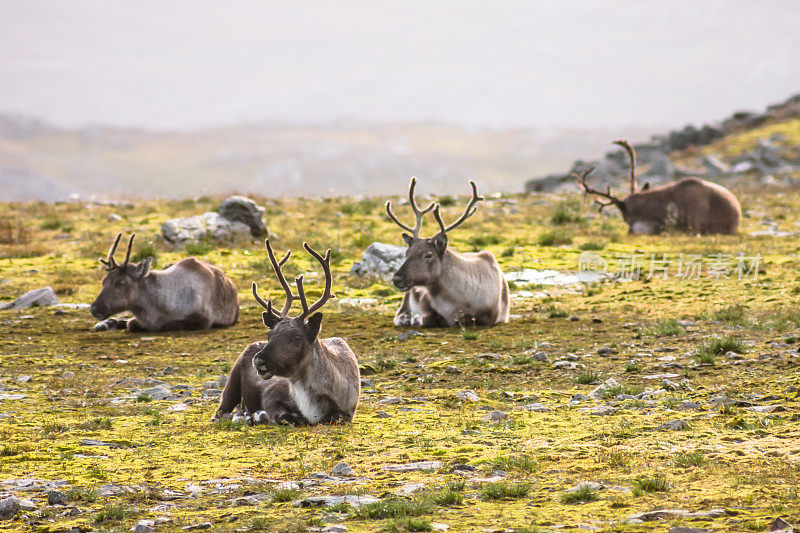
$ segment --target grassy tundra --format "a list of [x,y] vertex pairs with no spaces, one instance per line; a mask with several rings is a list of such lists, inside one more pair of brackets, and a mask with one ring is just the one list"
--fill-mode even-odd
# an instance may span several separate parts
[[[673,233],[657,236],[629,236],[621,218],[580,209],[579,195],[489,197],[476,215],[453,235],[450,245],[460,251],[491,250],[505,273],[527,268],[575,271],[581,252],[600,254],[616,272],[619,260],[638,254],[648,275],[651,253],[669,259],[667,280],[658,269],[653,279],[564,286],[512,285],[511,322],[491,328],[422,330],[425,334],[401,341],[391,319],[402,297],[387,280],[351,278],[347,272],[372,240],[401,244],[399,232],[383,213],[383,199],[262,200],[275,249],[298,249],[314,227],[313,248],[330,248],[336,298],[327,304],[321,335],[344,337],[358,356],[365,385],[353,424],[315,427],[244,426],[227,421],[209,422],[218,404],[219,382],[248,343],[265,339],[260,307],[249,295],[250,281],[258,281],[264,296],[281,299],[284,290],[270,277],[263,242],[242,242],[230,247],[203,243],[175,252],[155,238],[164,219],[194,214],[216,207],[218,198],[111,206],[83,204],[0,204],[0,211],[14,226],[0,248],[0,300],[8,300],[27,290],[51,284],[64,302],[91,302],[99,291],[103,272],[98,262],[116,232],[139,234],[132,261],[154,255],[157,269],[191,254],[219,266],[240,287],[240,322],[228,329],[175,333],[92,332],[88,309],[31,309],[0,314],[0,491],[32,499],[36,510],[21,510],[12,521],[0,521],[0,530],[128,530],[140,520],[158,520],[156,531],[177,531],[188,525],[224,530],[311,530],[342,522],[350,531],[427,531],[446,523],[452,531],[594,527],[602,530],[645,531],[677,525],[763,532],[776,516],[800,522],[800,323],[797,237],[749,235],[765,229],[800,231],[798,191],[735,188],[744,212],[739,235],[698,237]],[[320,495],[369,495],[381,500],[367,505],[293,506],[293,502]],[[707,269],[734,268],[723,255],[760,255],[760,266],[740,281],[732,271],[710,280]],[[701,279],[676,278],[679,254],[701,256],[704,263]],[[47,488],[21,489],[14,479],[57,481],[65,503],[49,506]],[[287,277],[316,271],[312,258],[300,253],[285,267]],[[353,468],[345,483],[312,474],[330,471],[340,461]],[[435,460],[431,470],[395,471],[384,466]],[[308,298],[319,298],[325,280],[305,274]],[[570,406],[574,394],[587,394],[610,377],[617,381],[591,398]],[[166,382],[173,397],[157,401],[145,390]],[[628,520],[634,514],[661,509],[687,511],[644,516],[661,522]],[[446,217],[456,217],[465,199],[444,200]],[[581,410],[611,406],[603,417]],[[675,388],[637,399],[644,391]],[[568,491],[584,481],[600,483]],[[680,420],[676,430],[661,425]]]

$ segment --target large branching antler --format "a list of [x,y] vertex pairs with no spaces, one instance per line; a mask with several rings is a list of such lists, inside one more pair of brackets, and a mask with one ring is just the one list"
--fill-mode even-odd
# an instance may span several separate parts
[[622,147],[628,154],[630,162],[630,194],[634,194],[638,190],[638,186],[635,174],[635,170],[636,162],[635,153],[633,149],[629,143],[625,140],[617,140],[613,143]]
[[475,204],[480,201],[485,201],[484,197],[478,194],[477,185],[473,180],[470,180],[470,184],[472,189],[472,196],[465,210],[457,220],[446,227],[442,220],[440,210],[440,205],[437,203],[434,208],[434,216],[440,227],[440,231],[436,236],[443,235],[457,227],[469,218],[474,215],[477,210],[477,206]]
[[299,317],[305,318],[321,308],[328,300],[335,296],[331,293],[332,283],[332,276],[330,268],[330,260],[331,250],[328,248],[324,258],[304,242],[303,246],[307,252],[315,258],[321,265],[323,269],[325,277],[325,287],[322,295],[310,308],[307,304],[302,283],[302,275],[297,281],[298,292],[303,308],[303,312]]
[[422,225],[423,216],[435,208],[435,202],[431,202],[426,208],[420,210],[416,202],[415,195],[414,193],[417,181],[417,177],[412,177],[409,186],[409,203],[413,210],[415,217],[415,224],[413,228],[399,221],[392,211],[391,208],[391,201],[387,201],[385,205],[388,217],[402,229],[411,233],[413,237],[418,237],[418,235]]
[[124,262],[121,266],[115,262],[114,256],[122,235],[123,234],[119,232],[109,252],[106,260],[101,259],[100,262],[105,265],[107,270],[110,271],[120,268],[126,267],[129,262],[131,252],[134,239],[136,234],[132,234],[128,242],[126,256]]
[[252,282],[252,290],[254,298],[273,318],[278,319],[287,317],[292,304],[296,300],[300,300],[303,310],[298,318],[304,319],[322,307],[333,296],[331,292],[332,282],[332,276],[330,268],[330,258],[331,250],[328,249],[324,258],[311,248],[307,243],[303,244],[304,248],[322,265],[325,277],[325,289],[320,299],[311,306],[308,305],[305,294],[302,275],[295,279],[297,295],[293,294],[282,272],[282,267],[291,255],[291,250],[287,252],[281,261],[277,261],[268,239],[265,242],[270,260],[277,277],[286,294],[286,302],[280,312],[276,311],[272,305],[272,300],[266,301],[258,295],[256,282]]
[[591,194],[604,198],[608,201],[594,200],[600,206],[600,210],[602,213],[603,208],[613,204],[619,206],[623,205],[622,204],[621,200],[612,195],[610,189],[610,185],[607,185],[605,192],[591,188],[586,182],[587,176],[596,168],[592,166],[579,173],[581,174],[575,173],[574,178],[578,186],[584,193],[584,195]]
[[289,286],[282,272],[282,267],[291,255],[291,251],[287,251],[281,261],[277,261],[268,238],[265,243],[270,261],[278,279],[286,294],[286,301],[281,311],[279,312],[272,308],[272,300],[265,301],[258,295],[257,288],[257,284],[253,281],[252,286],[253,296],[260,305],[266,309],[267,313],[271,315],[275,318],[281,318],[286,316],[292,304],[297,297],[293,295]]

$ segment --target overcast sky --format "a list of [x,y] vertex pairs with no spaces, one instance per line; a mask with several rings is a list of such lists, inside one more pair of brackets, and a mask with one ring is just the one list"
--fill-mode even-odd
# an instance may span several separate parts
[[222,2],[215,0],[60,1],[4,0],[0,6],[0,112],[26,113],[65,126],[93,124],[184,129],[263,120],[322,123],[340,119],[379,121],[440,121],[479,127],[596,128],[675,126],[719,119],[740,108],[760,108],[800,91],[800,3],[795,0],[748,1],[694,0],[599,0],[478,2],[455,0],[409,2],[383,1]]

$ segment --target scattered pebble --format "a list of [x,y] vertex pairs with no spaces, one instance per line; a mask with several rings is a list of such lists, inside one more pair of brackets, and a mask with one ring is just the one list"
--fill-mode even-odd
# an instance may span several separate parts
[[504,420],[508,419],[508,415],[501,411],[497,410],[493,410],[484,416],[484,420],[495,422]]
[[396,472],[409,472],[414,471],[437,470],[441,468],[441,461],[420,461],[410,463],[387,465],[381,466],[382,470]]
[[2,499],[0,499],[0,520],[7,520],[12,518],[19,512],[20,508],[20,503],[17,497],[12,495]]
[[350,476],[353,472],[351,467],[345,462],[338,462],[333,468],[331,472],[334,476]]
[[458,399],[467,401],[476,402],[480,400],[480,399],[476,393],[470,390],[465,391],[457,392],[456,396]]

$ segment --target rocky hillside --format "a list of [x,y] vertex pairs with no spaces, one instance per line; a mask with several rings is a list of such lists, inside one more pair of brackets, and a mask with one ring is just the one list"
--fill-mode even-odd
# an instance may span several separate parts
[[[800,95],[795,95],[784,102],[770,106],[763,112],[737,112],[718,123],[699,126],[688,125],[681,129],[652,137],[650,142],[635,144],[639,182],[657,185],[687,176],[696,176],[714,181],[794,185],[800,177]],[[531,179],[524,185],[527,192],[552,191],[572,186],[572,175],[590,166],[596,166],[591,178],[595,183],[617,185],[626,190],[629,164],[627,155],[620,149],[608,152],[600,160],[586,161],[576,160],[567,172]]]

